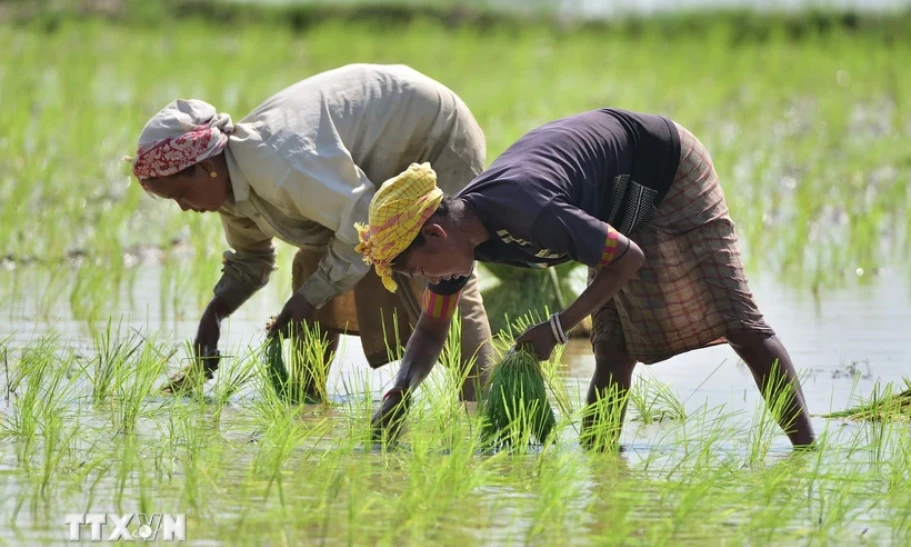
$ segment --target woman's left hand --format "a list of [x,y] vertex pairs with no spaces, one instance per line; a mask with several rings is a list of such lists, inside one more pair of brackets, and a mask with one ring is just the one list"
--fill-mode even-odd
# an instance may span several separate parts
[[301,293],[296,293],[287,301],[279,315],[274,320],[269,328],[269,335],[273,336],[280,333],[286,336],[289,334],[288,326],[298,327],[303,322],[311,320],[316,310]]
[[516,347],[525,344],[532,346],[534,353],[542,360],[548,360],[550,357],[557,342],[551,329],[550,323],[546,321],[528,328],[516,341]]
[[374,441],[382,441],[385,432],[387,440],[395,440],[401,431],[411,404],[411,395],[407,390],[399,389],[392,389],[384,396],[381,407],[373,416],[371,424],[372,434]]

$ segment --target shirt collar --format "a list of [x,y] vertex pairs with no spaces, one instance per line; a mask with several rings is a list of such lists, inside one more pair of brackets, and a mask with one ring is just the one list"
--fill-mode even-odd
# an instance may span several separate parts
[[237,163],[231,150],[231,144],[230,141],[224,152],[228,169],[233,196],[233,204],[249,199],[250,191],[250,185],[244,176],[242,171]]

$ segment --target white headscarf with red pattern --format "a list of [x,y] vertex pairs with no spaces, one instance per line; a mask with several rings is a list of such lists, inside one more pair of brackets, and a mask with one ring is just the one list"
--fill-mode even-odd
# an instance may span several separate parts
[[130,158],[134,175],[141,181],[145,179],[172,175],[205,159],[220,154],[228,142],[228,137],[234,129],[230,116],[223,113],[218,113],[214,106],[203,101],[178,99],[170,103],[153,117],[145,126],[139,138],[136,157]]

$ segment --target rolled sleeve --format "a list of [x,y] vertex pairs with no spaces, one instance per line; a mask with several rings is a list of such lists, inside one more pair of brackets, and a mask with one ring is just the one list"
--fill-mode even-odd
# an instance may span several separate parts
[[227,242],[232,249],[223,254],[223,273],[214,290],[215,296],[221,298],[233,309],[239,307],[257,291],[267,284],[271,273],[275,268],[275,249],[271,237],[267,236],[252,220],[221,210],[220,214]]

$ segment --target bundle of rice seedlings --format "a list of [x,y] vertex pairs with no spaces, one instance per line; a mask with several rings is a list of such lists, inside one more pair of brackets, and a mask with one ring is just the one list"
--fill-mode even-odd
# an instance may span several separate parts
[[278,397],[282,400],[288,400],[290,383],[289,375],[284,365],[283,348],[281,337],[277,336],[271,336],[267,340],[264,350],[263,360],[266,364],[266,371],[269,382]]
[[[292,365],[289,369],[285,364],[283,344],[285,337],[278,335],[269,335],[264,348],[263,361],[265,362],[267,380],[279,398],[292,404],[313,404],[323,402],[326,398],[326,379],[329,362],[333,356],[326,349],[328,342],[325,336],[321,336],[318,325],[311,328],[305,325],[303,329],[298,329],[299,337],[291,337]],[[306,389],[311,383],[315,384],[316,396]]]
[[911,418],[911,380],[905,379],[906,390],[893,395],[890,388],[886,388],[885,393],[875,393],[869,402],[852,408],[824,415],[825,418],[841,418],[853,420],[885,421],[889,420],[906,419]]
[[492,449],[528,444],[532,438],[542,444],[547,442],[555,426],[555,415],[548,401],[544,378],[537,357],[528,350],[521,348],[511,349],[501,362],[492,369],[490,380],[490,391],[482,413],[485,418],[482,436],[485,445]]

